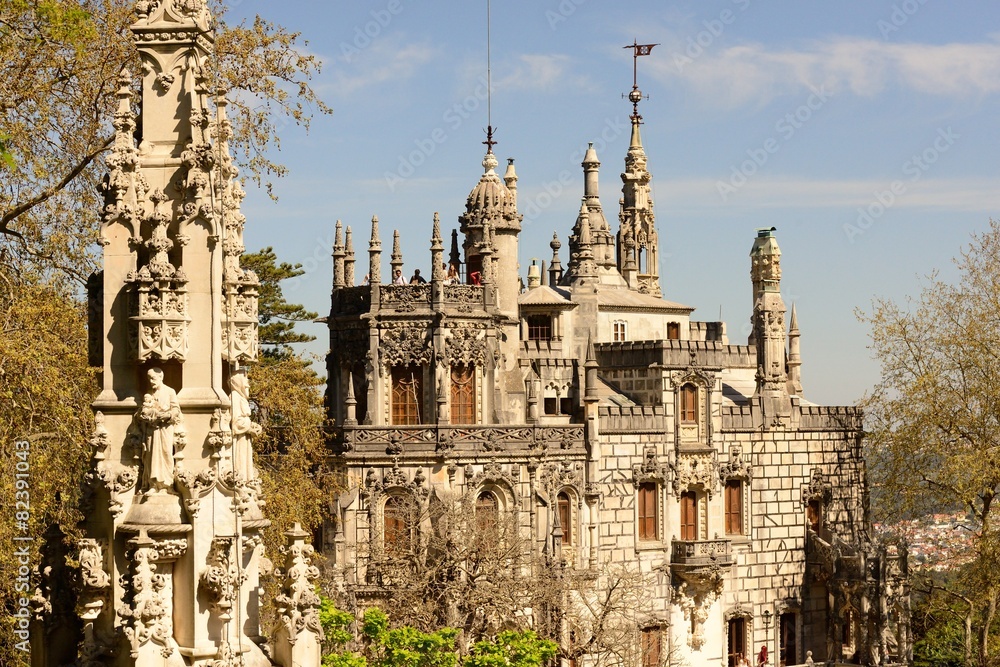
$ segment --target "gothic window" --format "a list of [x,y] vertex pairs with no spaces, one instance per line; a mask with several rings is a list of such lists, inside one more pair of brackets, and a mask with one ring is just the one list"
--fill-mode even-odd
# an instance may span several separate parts
[[654,482],[646,482],[639,485],[638,490],[638,532],[640,540],[655,540],[659,539],[658,530],[658,516],[659,512],[658,501],[658,485]]
[[450,420],[452,424],[476,424],[476,405],[475,400],[476,396],[475,367],[471,365],[455,365],[451,367],[451,411]]
[[681,528],[681,540],[690,541],[698,540],[698,510],[697,505],[698,501],[696,492],[689,490],[681,493],[680,500],[681,520],[680,524]]
[[399,496],[391,496],[387,498],[383,508],[383,543],[385,554],[390,557],[397,558],[404,556],[411,551],[412,539],[412,529],[406,500]]
[[393,425],[416,425],[421,423],[421,410],[423,405],[422,376],[422,367],[415,365],[393,367],[391,373],[392,386],[391,399],[391,420]]
[[853,609],[848,608],[844,613],[842,627],[842,644],[845,650],[850,651],[854,643],[854,630],[855,614]]
[[661,654],[662,632],[660,627],[648,627],[641,630],[640,647],[642,659],[642,667],[659,667],[661,659]]
[[692,384],[689,383],[682,386],[680,391],[681,405],[681,414],[680,419],[682,423],[696,423],[698,419],[698,389]]
[[679,323],[675,322],[671,322],[667,324],[667,339],[674,340],[680,339],[680,327]]
[[727,645],[728,667],[738,667],[741,661],[746,655],[747,646],[746,627],[746,619],[743,617],[734,617],[729,620],[727,626],[728,637],[727,638]]
[[627,339],[627,323],[623,320],[617,320],[613,322],[613,342],[625,342]]
[[779,627],[779,667],[798,664],[797,656],[796,637],[796,614],[792,612],[788,612],[780,614]]
[[821,528],[821,519],[822,513],[821,500],[814,498],[807,501],[806,512],[806,516],[809,528],[814,532],[819,533]]
[[724,496],[725,514],[725,531],[727,535],[744,535],[743,516],[743,482],[738,479],[730,479],[726,481]]
[[530,315],[526,318],[528,329],[528,339],[538,341],[548,341],[552,340],[552,317],[549,315]]
[[557,502],[558,514],[563,534],[561,540],[563,545],[567,546],[572,545],[573,529],[571,501],[565,492],[558,493]]

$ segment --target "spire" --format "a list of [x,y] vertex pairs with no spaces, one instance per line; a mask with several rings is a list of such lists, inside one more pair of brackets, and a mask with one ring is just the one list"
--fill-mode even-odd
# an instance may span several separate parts
[[610,227],[604,215],[599,196],[598,180],[600,163],[596,152],[591,141],[581,164],[584,172],[584,197],[589,213],[589,217],[594,246],[594,257],[599,266],[608,269],[615,268],[615,241],[612,235]]
[[440,220],[439,213],[435,212],[433,216],[433,226],[431,244],[431,262],[432,266],[431,279],[435,281],[441,281],[445,279],[446,275],[443,265],[443,245],[440,233]]
[[350,425],[357,425],[356,410],[357,402],[354,389],[353,371],[348,370],[347,391],[345,400],[346,410],[346,415],[345,424]]
[[352,229],[348,226],[345,231],[345,248],[344,271],[344,279],[346,286],[353,287],[355,284],[355,254],[352,239]]
[[588,209],[585,198],[581,203],[577,226],[579,230],[579,258],[572,276],[572,283],[581,285],[595,282],[598,277],[598,267],[594,260],[593,245],[593,237],[591,229]]
[[596,402],[599,398],[597,392],[597,376],[598,364],[594,347],[592,334],[588,334],[588,337],[585,362],[585,395],[584,400],[589,403]]
[[381,243],[379,237],[378,216],[374,215],[371,221],[371,236],[369,244],[370,265],[369,268],[369,281],[371,285],[376,285],[381,282],[380,269]]
[[338,219],[335,224],[335,237],[333,249],[334,273],[334,288],[341,288],[345,286],[344,265],[346,253],[343,241],[343,228],[341,220]]
[[393,246],[390,261],[391,271],[390,282],[395,282],[397,270],[402,271],[403,264],[404,264],[401,251],[399,230],[393,230]]
[[752,343],[756,349],[757,374],[755,395],[759,397],[763,416],[762,425],[769,427],[786,424],[790,414],[788,365],[786,355],[785,305],[780,292],[780,249],[774,236],[774,228],[758,230],[751,253],[751,273],[755,296],[754,302]]
[[787,365],[789,388],[789,392],[796,395],[801,395],[803,391],[801,380],[801,366],[802,364],[800,350],[800,333],[797,320],[797,314],[795,305],[793,302],[790,318],[788,337],[789,351]]
[[554,231],[552,240],[549,245],[552,250],[553,254],[549,269],[549,284],[554,287],[558,285],[562,279],[563,273],[558,252],[561,247],[561,243],[558,238],[558,234]]

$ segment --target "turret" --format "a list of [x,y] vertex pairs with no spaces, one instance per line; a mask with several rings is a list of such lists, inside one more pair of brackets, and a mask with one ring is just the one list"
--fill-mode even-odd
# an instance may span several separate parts
[[759,230],[750,254],[751,260],[751,277],[755,295],[753,318],[753,344],[756,348],[757,368],[755,397],[759,402],[765,427],[785,423],[790,415],[790,405],[786,370],[785,321],[786,309],[780,293],[781,270],[780,265],[781,252],[774,235],[774,227]]
[[343,235],[342,222],[338,219],[335,224],[335,239],[333,249],[334,277],[333,285],[335,289],[340,288],[345,286],[344,262],[346,254],[343,242]]
[[[623,183],[621,206],[619,215],[620,225],[618,236],[618,267],[632,289],[655,296],[662,296],[659,278],[658,251],[658,238],[649,184],[651,179],[640,134],[641,116],[633,113],[630,144],[625,160],[625,170],[621,176]],[[630,268],[626,264],[633,259],[629,254],[634,252],[635,270],[635,280],[629,280]]]
[[369,253],[370,257],[369,272],[369,281],[371,285],[379,285],[381,281],[380,263],[381,251],[381,244],[379,236],[378,218],[376,214],[371,221],[371,235],[369,243]]

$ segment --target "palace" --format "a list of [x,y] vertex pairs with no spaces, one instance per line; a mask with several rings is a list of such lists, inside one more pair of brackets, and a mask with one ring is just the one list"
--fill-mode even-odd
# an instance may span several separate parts
[[[602,208],[598,185],[600,161],[592,146],[583,159],[582,203],[565,245],[554,236],[549,263],[528,267],[526,289],[516,270],[521,219],[513,159],[500,177],[490,135],[482,170],[446,247],[437,213],[430,232],[430,282],[399,281],[403,259],[397,231],[384,281],[379,220],[372,219],[365,284],[356,287],[356,258],[351,230],[337,222],[328,363],[333,462],[346,488],[334,501],[322,541],[342,589],[361,599],[377,601],[406,586],[442,534],[447,505],[471,506],[476,527],[510,522],[524,560],[518,560],[528,590],[539,569],[557,565],[589,582],[574,598],[593,616],[613,572],[633,571],[641,603],[615,613],[620,645],[613,653],[633,656],[631,664],[735,664],[768,646],[771,664],[788,665],[817,661],[907,665],[911,660],[906,559],[904,551],[875,544],[870,528],[860,412],[856,408],[818,406],[804,398],[797,317],[781,298],[781,252],[773,229],[758,230],[749,255],[754,330],[746,344],[729,342],[724,323],[692,320],[692,307],[665,299],[659,273],[659,240],[635,89],[617,224],[614,228]],[[577,618],[563,629],[564,644],[582,640],[587,646],[569,655],[575,665],[615,663],[597,653],[593,619]],[[473,534],[447,543],[480,544]]]

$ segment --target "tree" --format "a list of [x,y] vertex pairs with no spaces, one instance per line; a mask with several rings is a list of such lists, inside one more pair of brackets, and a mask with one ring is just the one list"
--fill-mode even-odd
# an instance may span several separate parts
[[[484,494],[466,493],[448,497],[437,493],[425,500],[417,494],[393,496],[400,503],[393,509],[401,525],[415,527],[410,531],[373,543],[367,576],[378,587],[367,594],[394,611],[393,621],[427,632],[442,626],[460,629],[459,650],[479,656],[477,666],[496,663],[519,650],[516,645],[501,639],[505,633],[532,633],[531,640],[548,641],[562,659],[587,658],[587,663],[600,667],[637,663],[639,648],[635,630],[654,617],[648,594],[651,575],[640,573],[636,567],[601,565],[590,569],[579,555],[557,557],[531,537],[525,514],[505,511],[497,504],[480,502]],[[490,651],[474,649],[483,642],[501,642]]]
[[955,262],[959,273],[958,284],[948,284],[932,273],[920,296],[901,306],[884,299],[874,301],[872,314],[860,316],[871,325],[872,349],[881,366],[882,379],[864,403],[868,427],[868,457],[875,496],[874,506],[891,521],[935,511],[958,510],[968,515],[965,529],[969,536],[968,565],[957,570],[955,578],[944,584],[925,583],[925,588],[956,613],[966,607],[966,665],[990,663],[1000,585],[1000,528],[997,524],[997,495],[1000,491],[1000,339],[1000,223],[991,220],[989,231],[974,236],[971,244]]
[[[83,282],[92,269],[99,203],[96,186],[103,173],[99,159],[112,143],[116,80],[123,67],[136,74],[141,70],[129,26],[135,19],[133,0],[8,0],[0,5],[0,246],[3,262],[19,271],[39,267]],[[284,174],[286,169],[268,157],[270,149],[280,146],[280,128],[288,121],[308,126],[313,111],[330,112],[308,84],[320,61],[302,50],[301,36],[257,17],[251,24],[226,25],[227,3],[211,0],[212,10],[218,21],[213,71],[219,86],[232,90],[229,107],[234,136],[230,146],[253,180],[271,188],[270,178]]]
[[292,344],[314,341],[316,337],[294,330],[295,323],[310,322],[317,318],[317,313],[307,311],[302,305],[286,303],[280,285],[281,281],[295,278],[304,274],[301,264],[278,263],[272,247],[267,247],[256,253],[245,254],[241,259],[241,267],[255,271],[260,280],[259,297],[259,308],[260,318],[258,331],[260,344],[265,347],[262,354],[266,357],[280,357],[292,354]]
[[[322,522],[322,502],[324,497],[333,492],[324,473],[325,443],[323,437],[323,380],[313,369],[311,361],[298,353],[291,346],[314,338],[294,330],[296,322],[312,320],[315,316],[300,305],[287,303],[282,292],[281,281],[298,275],[299,267],[278,262],[272,248],[267,248],[257,253],[244,255],[241,261],[242,268],[254,270],[260,281],[258,311],[260,340],[263,345],[274,346],[262,353],[257,363],[251,365],[249,373],[255,417],[264,430],[253,444],[267,506],[266,511],[271,524],[264,532],[265,548],[275,554],[285,542],[284,534],[296,521],[311,530]],[[276,591],[279,583],[271,578],[265,583],[269,591]]]

